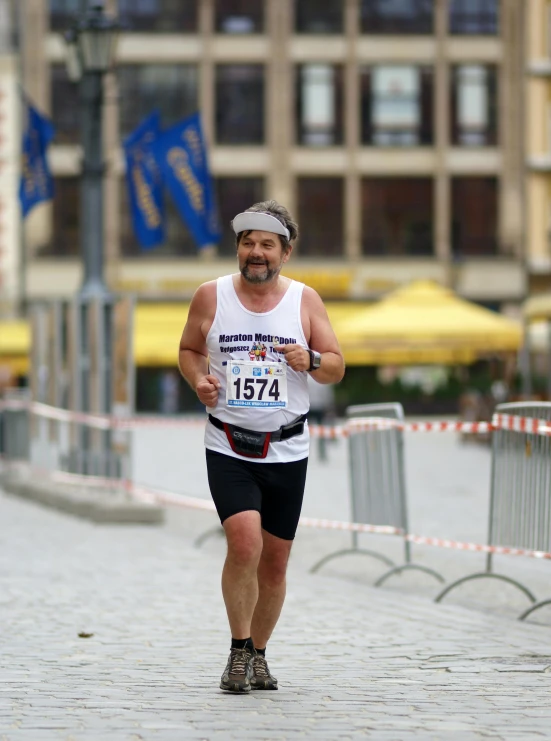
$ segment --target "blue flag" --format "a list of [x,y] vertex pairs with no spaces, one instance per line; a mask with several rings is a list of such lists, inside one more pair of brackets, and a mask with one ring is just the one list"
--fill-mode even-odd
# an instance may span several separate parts
[[124,148],[126,160],[126,175],[134,233],[143,249],[150,249],[165,241],[163,187],[161,174],[151,148],[160,133],[160,120],[158,111],[155,111],[139,125],[137,129],[124,140]]
[[29,102],[25,102],[25,112],[26,124],[23,138],[22,169],[19,195],[24,219],[32,208],[39,203],[53,198],[53,180],[46,157],[46,150],[54,135],[54,129],[49,119],[41,115]]
[[200,114],[197,113],[172,127],[158,137],[151,147],[160,168],[165,182],[183,219],[187,225],[197,245],[201,248],[218,242],[221,235],[217,209],[215,203],[212,179],[208,167],[205,142],[201,125]]

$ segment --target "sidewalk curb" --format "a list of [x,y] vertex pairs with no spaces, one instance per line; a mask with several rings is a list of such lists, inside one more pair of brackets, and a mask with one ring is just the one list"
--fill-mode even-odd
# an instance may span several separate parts
[[10,474],[0,474],[0,483],[6,493],[100,524],[129,524],[162,525],[165,521],[165,512],[162,507],[132,501],[121,491],[107,492],[89,487],[78,487],[65,484],[54,484],[37,480],[36,478]]

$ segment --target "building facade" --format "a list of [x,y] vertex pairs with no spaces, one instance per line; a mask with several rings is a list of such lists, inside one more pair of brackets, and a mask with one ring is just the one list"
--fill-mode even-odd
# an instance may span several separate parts
[[529,5],[526,26],[526,46],[527,54],[525,107],[526,111],[526,212],[527,264],[530,292],[551,291],[551,3],[547,0],[533,0]]
[[[167,0],[106,0],[105,6],[126,24],[118,46],[116,70],[106,79],[105,134],[106,139],[105,236],[106,275],[112,289],[135,291],[141,299],[188,299],[199,283],[235,269],[234,244],[229,225],[231,217],[256,201],[271,197],[287,205],[297,218],[302,234],[287,274],[308,282],[327,298],[371,300],[413,278],[432,278],[473,300],[493,306],[519,305],[526,293],[525,161],[523,120],[525,3],[520,0]],[[35,103],[52,116],[57,131],[50,158],[56,182],[55,202],[36,208],[25,223],[26,292],[29,299],[69,295],[80,286],[78,233],[80,150],[77,89],[67,76],[63,35],[86,0],[21,0],[21,54],[24,88]],[[162,248],[142,253],[132,233],[125,187],[121,142],[153,108],[159,108],[165,127],[199,109],[202,113],[225,233],[217,248],[199,253],[173,207],[168,203],[168,237]]]

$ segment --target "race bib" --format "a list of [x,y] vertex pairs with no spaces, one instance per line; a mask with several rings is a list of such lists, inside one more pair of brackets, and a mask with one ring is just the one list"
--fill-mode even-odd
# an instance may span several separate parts
[[227,367],[226,402],[229,406],[240,407],[274,407],[285,408],[287,404],[287,379],[286,375],[287,367],[285,363],[277,363],[266,361],[228,360]]

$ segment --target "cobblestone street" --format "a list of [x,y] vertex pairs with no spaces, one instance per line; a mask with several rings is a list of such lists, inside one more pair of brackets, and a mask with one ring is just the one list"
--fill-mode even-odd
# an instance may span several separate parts
[[551,737],[551,630],[452,605],[435,605],[425,598],[305,573],[297,559],[289,574],[289,593],[284,612],[268,651],[270,666],[280,682],[279,692],[228,697],[217,688],[230,644],[218,581],[223,552],[221,543],[197,550],[179,528],[97,526],[0,494],[1,647],[0,652],[0,737],[1,741],[57,741],[223,739],[428,739],[528,741]]

